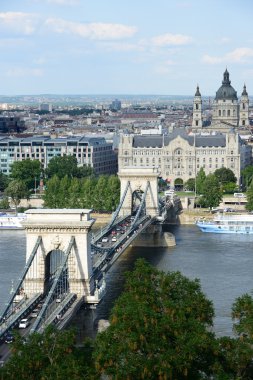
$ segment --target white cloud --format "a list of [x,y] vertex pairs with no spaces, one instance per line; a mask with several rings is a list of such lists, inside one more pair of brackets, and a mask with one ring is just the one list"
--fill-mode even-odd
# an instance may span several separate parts
[[132,43],[118,42],[107,42],[100,45],[103,47],[108,51],[117,51],[126,52],[133,51],[142,52],[146,50],[145,47],[137,43],[136,44]]
[[232,41],[231,40],[231,39],[227,37],[223,37],[219,40],[219,44],[226,44]]
[[249,58],[253,57],[253,50],[252,48],[248,48],[244,47],[246,48],[238,48],[220,57],[215,56],[205,55],[202,57],[203,62],[211,64],[216,64],[224,62],[228,62],[245,63],[249,61]]
[[32,34],[34,33],[37,22],[37,16],[33,14],[26,13],[20,12],[1,12],[0,15],[0,24],[1,28],[3,28],[10,29],[23,34],[28,35]]
[[137,31],[136,27],[119,24],[101,23],[92,23],[86,24],[73,22],[61,19],[50,18],[46,20],[46,25],[53,31],[60,34],[64,33],[73,34],[78,36],[84,38],[95,40],[116,40],[133,36]]
[[14,68],[9,68],[11,69],[7,70],[6,75],[10,77],[22,77],[31,76],[38,77],[43,75],[43,70],[35,68],[28,68],[16,67]]
[[48,3],[52,3],[60,5],[76,5],[80,3],[80,1],[78,0],[47,0]]
[[192,38],[190,36],[178,34],[172,34],[168,33],[158,36],[154,37],[151,39],[151,43],[156,46],[160,47],[165,46],[177,46],[184,45],[188,44],[192,42]]

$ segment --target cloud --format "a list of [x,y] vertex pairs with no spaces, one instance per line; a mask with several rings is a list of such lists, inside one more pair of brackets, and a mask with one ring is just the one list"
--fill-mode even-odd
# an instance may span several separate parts
[[166,46],[175,46],[186,45],[192,42],[192,38],[190,36],[178,34],[172,34],[169,33],[154,37],[151,39],[151,43],[155,46],[159,47]]
[[108,51],[116,51],[127,52],[132,51],[143,52],[147,49],[145,47],[137,43],[136,44],[132,43],[118,42],[107,42],[100,45],[103,47]]
[[159,74],[167,74],[172,72],[171,66],[175,65],[175,62],[171,60],[168,60],[155,67],[155,72]]
[[43,70],[35,68],[26,68],[16,67],[14,68],[9,68],[11,69],[7,70],[6,75],[10,77],[25,77],[29,76],[38,77],[43,75]]
[[94,40],[116,40],[124,38],[132,37],[137,31],[136,27],[119,24],[101,23],[92,23],[86,24],[73,22],[61,19],[50,18],[46,20],[46,26],[55,32],[61,34],[66,33],[76,35],[83,38]]
[[20,12],[1,12],[0,15],[0,24],[1,28],[4,28],[13,30],[19,33],[25,34],[26,35],[30,35],[34,33],[37,22],[37,16],[33,14],[26,13]]
[[48,3],[51,3],[61,5],[76,5],[80,3],[80,1],[78,0],[47,0]]
[[202,61],[205,63],[212,64],[216,64],[224,62],[226,62],[245,63],[249,61],[248,57],[249,58],[253,57],[253,50],[252,48],[248,48],[244,47],[246,48],[238,48],[228,53],[221,57],[206,55],[203,56]]

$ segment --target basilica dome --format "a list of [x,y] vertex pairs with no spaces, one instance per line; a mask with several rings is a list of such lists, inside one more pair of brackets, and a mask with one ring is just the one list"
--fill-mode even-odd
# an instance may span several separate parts
[[223,78],[222,85],[218,90],[216,93],[216,97],[215,98],[216,101],[221,100],[238,100],[237,95],[237,93],[231,85],[231,81],[229,79],[229,73],[226,68],[226,70],[223,75]]

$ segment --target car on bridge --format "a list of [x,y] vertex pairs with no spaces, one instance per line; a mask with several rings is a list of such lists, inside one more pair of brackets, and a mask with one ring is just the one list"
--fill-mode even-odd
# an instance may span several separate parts
[[14,337],[12,333],[10,332],[8,332],[5,338],[5,343],[9,344],[13,342],[14,341]]
[[26,329],[30,324],[30,319],[28,318],[24,318],[26,319],[21,319],[19,323],[19,329]]
[[117,241],[117,237],[115,236],[113,236],[111,240],[112,242],[116,242]]
[[107,237],[103,237],[102,239],[102,243],[107,243],[109,241]]

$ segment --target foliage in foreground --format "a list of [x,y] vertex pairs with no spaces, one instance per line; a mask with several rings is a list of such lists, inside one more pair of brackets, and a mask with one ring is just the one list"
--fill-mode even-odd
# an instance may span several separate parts
[[111,314],[109,328],[98,335],[94,342],[88,340],[78,349],[75,344],[75,335],[73,331],[58,331],[49,326],[43,334],[34,334],[25,342],[18,336],[12,346],[13,354],[9,361],[0,371],[0,380],[67,380],[99,380],[103,379],[126,380],[153,379],[186,380],[253,380],[253,298],[246,294],[236,300],[232,309],[232,316],[235,321],[234,329],[237,337],[233,338],[229,337],[216,338],[211,330],[214,314],[212,303],[203,294],[198,280],[189,280],[178,272],[165,274],[140,259],[136,263],[134,271],[127,274],[125,290],[116,302]]
[[68,379],[75,380],[84,379],[91,375],[90,368],[92,368],[91,361],[92,343],[88,340],[81,350],[75,346],[75,332],[70,330],[60,332],[50,325],[43,334],[34,333],[25,341],[21,336],[16,336],[16,340],[12,345],[12,356],[5,366],[0,371],[0,380],[62,380]]

